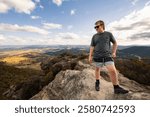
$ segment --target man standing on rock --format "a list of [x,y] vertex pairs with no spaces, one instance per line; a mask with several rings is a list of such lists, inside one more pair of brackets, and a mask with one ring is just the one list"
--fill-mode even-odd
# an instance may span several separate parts
[[[100,89],[100,69],[105,65],[108,70],[112,83],[114,87],[114,93],[117,94],[123,94],[128,93],[128,90],[126,90],[119,86],[118,81],[117,71],[116,70],[113,59],[114,58],[116,57],[117,43],[112,33],[105,31],[105,25],[103,21],[101,20],[100,20],[95,23],[95,28],[97,32],[93,37],[91,41],[91,44],[89,56],[89,62],[92,63],[92,54],[93,56],[93,60],[95,65],[95,75],[96,79],[95,86],[96,91],[99,91]],[[111,41],[113,45],[112,48],[112,52],[111,49]],[[94,51],[94,55],[93,55],[93,51]]]

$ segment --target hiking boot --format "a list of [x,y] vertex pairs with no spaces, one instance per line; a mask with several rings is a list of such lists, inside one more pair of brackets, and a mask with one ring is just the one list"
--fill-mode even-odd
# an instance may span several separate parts
[[129,92],[128,90],[121,88],[123,87],[118,86],[117,88],[114,88],[114,93],[117,94],[125,94]]
[[98,91],[100,90],[100,85],[99,87],[100,83],[99,82],[95,82],[95,90]]

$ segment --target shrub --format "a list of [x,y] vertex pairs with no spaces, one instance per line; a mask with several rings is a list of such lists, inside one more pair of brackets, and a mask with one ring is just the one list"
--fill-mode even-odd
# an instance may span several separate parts
[[40,71],[35,70],[27,68],[22,69],[24,68],[19,69],[21,68],[16,68],[13,66],[9,66],[4,63],[0,62],[0,99],[6,99],[8,98],[2,95],[10,86],[19,84],[19,83],[28,81],[31,77],[35,76],[39,76],[41,74]]
[[146,64],[148,63],[142,60],[141,60],[129,59],[131,60],[123,59],[125,60],[121,59],[120,60],[116,60],[116,67],[122,74],[130,79],[134,80],[142,84],[150,85],[150,64]]

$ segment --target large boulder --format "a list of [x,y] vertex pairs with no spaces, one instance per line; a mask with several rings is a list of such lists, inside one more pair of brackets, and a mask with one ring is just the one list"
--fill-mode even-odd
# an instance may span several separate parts
[[[121,75],[119,75],[119,79],[120,83],[122,86],[123,87],[130,90],[130,93],[126,94],[114,94],[113,89],[112,83],[110,81],[104,80],[107,78],[102,77],[101,82],[100,88],[101,88],[99,92],[95,91],[95,82],[94,71],[92,67],[88,67],[82,70],[68,70],[62,71],[58,73],[53,81],[46,86],[37,94],[30,99],[35,100],[55,100],[53,99],[62,100],[71,100],[75,99],[79,100],[83,99],[88,100],[95,99],[93,100],[106,99],[116,100],[121,99],[150,99],[150,92],[149,87],[146,87],[128,79]],[[106,74],[108,72],[104,70]],[[83,66],[87,66],[89,65],[85,65]]]
[[[96,92],[94,88],[94,83],[95,81],[93,71],[90,70],[92,69],[85,69],[82,71],[75,70],[71,70],[61,71],[60,73],[56,75],[55,80],[53,80],[50,84],[45,87],[44,88],[40,93],[31,98],[34,99],[101,99],[105,98],[105,93],[109,93],[108,92],[112,94],[112,85],[109,83],[103,80],[102,81],[102,82],[106,82],[101,84],[110,85],[108,86],[110,90],[106,89],[105,90],[101,90],[101,94],[100,92]],[[107,90],[106,92],[104,91]],[[102,88],[104,89],[104,87]]]

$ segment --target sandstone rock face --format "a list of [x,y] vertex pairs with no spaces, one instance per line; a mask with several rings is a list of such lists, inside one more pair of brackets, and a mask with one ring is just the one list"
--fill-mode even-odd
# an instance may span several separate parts
[[77,66],[79,67],[77,68],[82,68],[82,70],[68,70],[62,71],[58,73],[53,81],[46,86],[37,94],[30,99],[35,100],[83,100],[81,99],[88,100],[105,100],[109,99],[110,100],[129,99],[150,99],[150,87],[142,85],[134,81],[130,80],[126,78],[120,74],[118,75],[120,83],[121,86],[129,90],[130,92],[127,94],[114,94],[113,89],[112,83],[109,81],[108,76],[107,70],[104,69],[103,68],[101,76],[102,75],[100,87],[100,91],[99,92],[95,91],[95,81],[94,68],[88,64],[85,64],[80,61],[79,61]]

